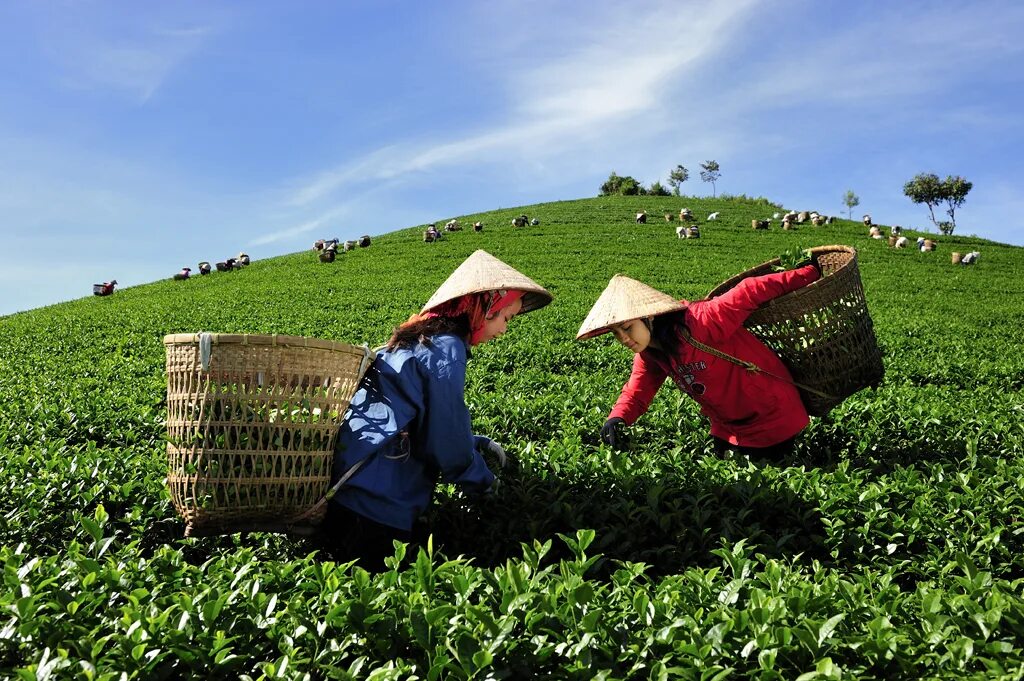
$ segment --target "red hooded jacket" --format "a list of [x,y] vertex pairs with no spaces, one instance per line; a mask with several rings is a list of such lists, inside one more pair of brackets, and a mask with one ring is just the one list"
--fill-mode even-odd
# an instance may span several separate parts
[[[663,353],[647,350],[635,355],[632,372],[609,416],[622,418],[630,426],[645,412],[665,379],[670,376],[679,388],[695,399],[711,422],[711,434],[735,445],[750,447],[769,447],[793,437],[809,423],[809,417],[794,386],[777,378],[754,372],[693,347],[680,336],[675,352],[668,357]],[[790,373],[776,354],[742,326],[746,318],[763,303],[809,284],[819,277],[817,269],[809,265],[798,269],[745,279],[726,293],[711,300],[688,303],[683,322],[694,339],[733,357],[752,362],[765,371],[791,380]]]

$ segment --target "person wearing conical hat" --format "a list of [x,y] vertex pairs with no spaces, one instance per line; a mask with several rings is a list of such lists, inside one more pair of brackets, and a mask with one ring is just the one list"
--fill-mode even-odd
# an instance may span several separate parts
[[[633,370],[599,435],[604,442],[618,448],[624,444],[624,430],[646,412],[660,386],[670,377],[679,389],[697,401],[703,414],[710,419],[713,445],[719,456],[731,449],[756,459],[778,461],[792,452],[795,438],[810,421],[789,373],[778,356],[743,326],[745,319],[763,303],[814,282],[821,275],[815,263],[797,269],[746,279],[719,297],[702,301],[678,300],[629,277],[615,275],[578,331],[577,340],[609,333],[634,353]],[[758,366],[757,372],[738,364],[722,355]]]
[[553,298],[543,287],[483,250],[478,250],[459,266],[419,311],[395,329],[388,343],[379,349],[350,405],[350,410],[339,432],[334,464],[334,481],[342,484],[330,501],[322,537],[329,552],[338,560],[360,560],[368,570],[384,569],[383,559],[393,554],[393,540],[412,541],[414,527],[429,506],[437,482],[456,483],[468,494],[486,494],[494,490],[497,479],[485,460],[485,453],[504,466],[505,453],[495,441],[472,433],[470,416],[464,397],[466,367],[471,347],[499,338],[512,318],[547,305]]

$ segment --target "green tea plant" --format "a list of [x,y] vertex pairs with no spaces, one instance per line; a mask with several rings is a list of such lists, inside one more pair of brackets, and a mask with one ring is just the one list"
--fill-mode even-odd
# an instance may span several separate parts
[[[486,678],[651,679],[1022,678],[1024,670],[1024,355],[1011,351],[1024,341],[1023,250],[960,235],[944,238],[939,253],[890,249],[847,219],[797,232],[748,229],[770,203],[741,197],[606,196],[458,216],[489,227],[425,245],[418,228],[396,229],[326,265],[307,252],[255,261],[244,271],[142,286],[0,318],[0,676],[7,678],[482,679]],[[477,501],[442,486],[432,509],[432,541],[420,547],[398,547],[387,571],[377,575],[321,559],[315,542],[271,533],[185,539],[167,493],[165,334],[203,330],[302,335],[377,346],[476,248],[484,248],[549,288],[556,298],[546,309],[514,320],[501,340],[473,349],[465,391],[476,431],[496,438],[512,457],[498,495]],[[789,252],[830,243],[855,245],[869,308],[887,365],[884,385],[857,394],[807,428],[792,459],[779,467],[713,456],[697,405],[666,386],[635,428],[630,449],[618,453],[601,444],[596,434],[629,372],[630,355],[607,338],[577,344],[574,333],[611,276],[620,271],[680,298],[698,299],[734,274]],[[279,463],[231,454],[259,447],[320,447],[306,426],[325,415],[294,399],[247,411],[228,399],[205,406],[233,426],[193,434],[223,453],[193,464],[258,476]],[[635,213],[676,214],[685,205],[698,217],[719,211],[697,240],[678,240],[672,223],[634,224]],[[946,250],[984,252],[975,268],[951,267]],[[521,213],[540,217],[540,226],[506,227]],[[273,429],[251,430],[249,421],[272,421]]]
[[779,263],[772,267],[773,271],[786,271],[796,269],[804,265],[811,264],[812,253],[810,249],[791,248],[784,251],[778,256]]

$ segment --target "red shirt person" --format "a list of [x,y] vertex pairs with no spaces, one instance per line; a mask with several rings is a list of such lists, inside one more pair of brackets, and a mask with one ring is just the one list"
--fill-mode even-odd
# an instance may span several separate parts
[[[696,400],[711,423],[711,435],[717,452],[734,449],[754,457],[778,460],[791,452],[794,439],[810,421],[788,371],[778,356],[743,326],[745,319],[762,304],[818,280],[820,273],[813,264],[795,270],[748,278],[716,299],[695,302],[679,301],[638,281],[619,275],[613,278],[583,324],[577,338],[589,338],[609,332],[635,353],[632,371],[601,432],[603,441],[617,446],[623,425],[632,425],[647,409],[661,385],[670,376],[678,388]],[[762,371],[752,371],[689,343],[688,336],[698,343],[758,366]]]

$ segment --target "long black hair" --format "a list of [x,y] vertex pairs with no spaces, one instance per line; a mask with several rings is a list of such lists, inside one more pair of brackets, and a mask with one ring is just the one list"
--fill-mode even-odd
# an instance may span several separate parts
[[470,335],[469,314],[462,314],[454,317],[441,316],[419,319],[401,325],[395,328],[386,346],[389,351],[398,348],[410,347],[419,343],[429,344],[429,338],[434,335],[449,334],[468,339]]
[[666,357],[675,355],[679,344],[678,329],[685,326],[684,322],[686,314],[685,310],[654,316],[649,326],[652,338],[660,346],[660,350],[649,348],[653,351],[663,353]]

